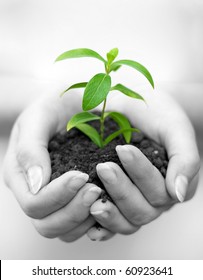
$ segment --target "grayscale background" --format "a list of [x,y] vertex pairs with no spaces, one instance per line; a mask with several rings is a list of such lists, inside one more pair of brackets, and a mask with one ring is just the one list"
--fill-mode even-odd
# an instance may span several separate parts
[[[4,185],[1,174],[2,164],[8,142],[9,132],[16,117],[24,108],[38,97],[51,91],[55,90],[59,92],[71,83],[78,82],[78,75],[83,81],[100,68],[97,61],[83,60],[82,66],[78,67],[77,61],[71,61],[67,64],[53,64],[54,59],[62,52],[72,48],[85,47],[92,48],[103,54],[114,47],[119,47],[121,57],[127,56],[143,63],[153,75],[157,87],[170,93],[182,103],[195,125],[201,156],[203,151],[203,122],[196,113],[196,106],[203,107],[203,0],[124,0],[100,0],[0,0],[0,259],[203,259],[203,173],[201,169],[199,188],[194,198],[190,201],[174,208],[153,222],[145,226],[134,235],[126,236],[117,236],[106,242],[92,242],[86,236],[75,243],[69,244],[63,243],[57,239],[51,240],[43,238],[36,232],[29,219],[22,211],[11,193]],[[128,79],[128,85],[135,82],[135,75],[129,71]],[[138,84],[143,82],[136,77]]]

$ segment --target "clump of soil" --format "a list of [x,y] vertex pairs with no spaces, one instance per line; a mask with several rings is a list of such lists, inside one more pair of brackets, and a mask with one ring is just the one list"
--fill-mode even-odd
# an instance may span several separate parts
[[[74,128],[68,132],[59,133],[50,141],[48,149],[50,154],[52,170],[51,181],[64,173],[71,170],[77,170],[89,174],[89,181],[104,189],[103,185],[97,175],[96,170],[96,164],[104,162],[111,161],[116,163],[123,169],[120,161],[115,150],[115,146],[126,144],[122,136],[120,136],[115,139],[104,148],[98,148],[85,134]],[[167,155],[165,149],[150,139],[146,138],[142,133],[133,133],[131,144],[140,149],[144,154],[159,170],[165,178],[168,162]],[[114,131],[118,130],[117,124],[110,119],[106,119],[105,128],[105,137],[112,133]],[[90,123],[98,130],[99,128],[99,121],[95,121]]]

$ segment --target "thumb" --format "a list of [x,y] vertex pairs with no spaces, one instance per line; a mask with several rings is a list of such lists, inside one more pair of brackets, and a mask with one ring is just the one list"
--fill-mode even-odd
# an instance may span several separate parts
[[176,154],[170,158],[166,177],[166,187],[170,195],[177,201],[182,202],[186,200],[191,198],[194,194],[197,186],[198,180],[198,175],[199,167],[198,156],[192,158],[192,157],[184,155],[178,154]]
[[57,129],[57,118],[54,113],[50,114],[50,113],[45,107],[45,109],[38,104],[29,108],[23,113],[17,121],[15,126],[15,130],[17,130],[16,139],[12,139],[12,145],[16,148],[14,148],[19,166],[27,179],[27,182],[31,192],[35,194],[44,186],[50,181],[51,171],[51,164],[48,149],[48,144],[49,140],[55,133]]
[[28,143],[30,144],[19,149],[19,151],[17,154],[17,159],[20,166],[22,168],[26,178],[30,190],[33,194],[37,194],[43,186],[44,186],[49,183],[51,174],[51,166],[50,159],[48,151],[46,147],[40,145],[40,144],[36,142],[34,143]]
[[195,133],[191,124],[185,117],[184,122],[179,122],[176,126],[176,130],[169,130],[170,134],[166,134],[165,141],[165,146],[168,153],[169,161],[166,177],[166,187],[168,191],[172,198],[176,201],[182,202],[187,199],[191,198],[194,194],[197,187],[198,179],[198,174],[200,167],[200,159],[196,141]]

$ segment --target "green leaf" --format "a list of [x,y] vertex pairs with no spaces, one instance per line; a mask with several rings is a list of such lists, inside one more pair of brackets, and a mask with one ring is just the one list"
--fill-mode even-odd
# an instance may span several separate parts
[[115,65],[117,64],[113,65],[112,63],[111,68],[110,72],[111,71],[114,71],[115,72],[121,68],[121,65]]
[[142,100],[144,101],[144,98],[142,96],[130,89],[121,84],[118,84],[114,86],[110,89],[112,90],[110,91],[117,90],[130,97]]
[[75,49],[67,51],[63,53],[59,56],[57,57],[55,61],[60,61],[66,59],[74,58],[87,57],[92,57],[100,60],[105,63],[106,61],[105,59],[96,52],[90,49],[86,48],[78,48],[80,49]]
[[91,126],[87,124],[86,124],[82,123],[84,124],[79,124],[75,127],[77,128],[81,131],[93,141],[97,146],[101,148],[103,146],[102,143],[101,138],[99,134],[96,129]]
[[84,123],[89,121],[98,120],[101,118],[99,116],[89,112],[80,112],[82,113],[75,114],[69,121],[67,125],[67,131],[68,131],[74,127],[75,127],[79,124]]
[[110,135],[106,138],[104,142],[104,146],[105,146],[109,143],[114,139],[119,136],[119,135],[124,133],[125,132],[129,131],[134,132],[139,132],[139,130],[134,128],[130,128],[132,129],[122,129],[115,132]]
[[118,48],[113,48],[115,49],[110,50],[107,54],[108,63],[109,65],[114,61],[117,56],[119,51]]
[[83,98],[83,102],[82,107],[84,111],[87,111],[92,109],[96,107],[105,99],[109,92],[111,87],[111,78],[108,74],[100,73],[96,75],[88,82],[88,83],[85,89],[84,95]]
[[112,70],[117,66],[122,65],[126,65],[131,67],[135,69],[141,73],[145,76],[152,86],[154,89],[154,82],[152,77],[150,73],[144,66],[139,63],[135,61],[129,60],[120,60],[115,62],[111,65],[110,70]]
[[68,91],[72,89],[81,88],[85,88],[87,84],[87,82],[81,82],[83,83],[78,83],[74,84],[62,92],[61,95],[62,96]]
[[[123,135],[126,142],[126,143],[130,143],[131,138],[132,134],[133,133],[129,130],[128,129],[130,129],[132,128],[130,123],[128,119],[123,114],[116,112],[106,112],[104,115],[105,118],[108,117],[112,118],[119,126],[121,130],[122,129],[124,130]],[[125,130],[127,129],[127,131]]]

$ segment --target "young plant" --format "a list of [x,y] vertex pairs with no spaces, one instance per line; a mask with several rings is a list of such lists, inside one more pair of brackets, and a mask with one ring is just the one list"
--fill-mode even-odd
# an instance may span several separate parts
[[[63,53],[57,57],[56,61],[59,61],[72,58],[91,57],[98,59],[104,64],[105,72],[103,73],[99,73],[92,77],[89,82],[82,82],[74,84],[65,90],[62,95],[72,89],[85,88],[83,97],[82,106],[83,112],[74,115],[67,124],[67,131],[75,127],[88,136],[97,146],[101,148],[105,146],[115,138],[122,134],[127,144],[131,142],[132,132],[139,130],[135,128],[132,128],[128,119],[122,114],[118,112],[106,112],[105,109],[109,92],[116,90],[121,92],[126,95],[133,98],[144,100],[141,95],[121,84],[111,85],[111,78],[110,73],[113,71],[117,71],[121,66],[125,65],[135,69],[145,76],[154,89],[154,83],[151,75],[147,69],[144,66],[137,62],[132,60],[115,60],[118,54],[118,49],[114,48],[107,53],[107,59],[105,59],[96,52],[90,49],[85,48],[75,49]],[[108,117],[112,118],[118,125],[120,129],[110,135],[106,138],[104,138],[105,120]],[[100,105],[103,101],[103,108],[100,116],[90,112],[89,111]],[[93,127],[86,122],[96,120],[100,121],[100,133]]]

